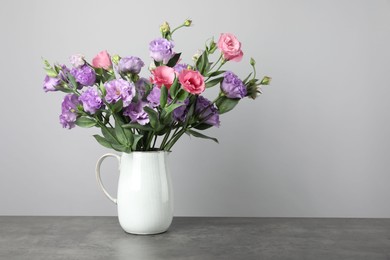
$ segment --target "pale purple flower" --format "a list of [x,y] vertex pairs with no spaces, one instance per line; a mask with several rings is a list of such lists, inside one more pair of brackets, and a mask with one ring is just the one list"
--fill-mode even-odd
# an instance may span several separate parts
[[188,68],[188,65],[186,64],[176,64],[173,68],[175,71],[175,73],[176,71],[179,75],[181,71]]
[[144,111],[143,107],[147,106],[148,104],[145,102],[140,101],[136,103],[131,103],[129,106],[124,109],[124,115],[130,117],[131,121],[131,123],[137,123],[141,125],[145,125],[145,124],[149,123],[149,119],[148,114]]
[[177,121],[183,122],[185,121],[187,116],[188,110],[189,99],[188,98],[184,100],[183,105],[179,107],[174,110],[173,111],[173,119]]
[[139,58],[137,57],[131,56],[129,57],[124,57],[121,59],[120,60],[118,66],[118,71],[122,73],[126,73],[139,74],[141,70],[141,68],[145,65],[143,61]]
[[136,92],[137,92],[139,97],[142,98],[145,94],[147,90],[147,88],[150,83],[148,79],[142,77],[134,84],[135,86]]
[[160,105],[160,103],[161,89],[156,86],[155,85],[147,97],[147,101],[149,101],[149,102],[152,107],[156,107]]
[[72,67],[78,68],[82,67],[85,63],[85,56],[81,54],[75,54],[71,56],[70,55],[69,61],[70,59],[70,63],[74,66]]
[[75,122],[77,118],[77,107],[80,103],[79,104],[78,96],[74,94],[69,94],[64,97],[62,104],[62,112],[59,117],[60,121],[61,125],[62,123],[63,128],[67,128],[70,129],[74,127],[75,126]]
[[50,77],[46,75],[44,79],[43,86],[43,90],[46,92],[52,91],[56,91],[57,90],[56,88],[60,83],[61,82],[60,79],[56,78]]
[[96,89],[92,87],[89,87],[87,90],[80,95],[79,100],[82,104],[85,111],[90,113],[93,114],[99,109],[103,106],[103,102]]
[[76,82],[80,83],[83,86],[93,86],[91,85],[95,84],[96,76],[94,69],[90,67],[87,65],[83,65],[82,67],[78,68],[73,68],[70,73],[75,78]]
[[221,88],[226,97],[231,98],[240,98],[240,99],[246,96],[247,92],[246,88],[243,82],[233,73],[229,71],[228,71],[224,73],[224,78],[221,84]]
[[198,96],[197,101],[195,107],[195,114],[197,114],[200,120],[204,123],[215,126],[219,127],[220,123],[218,111],[214,104],[207,99],[202,96]]
[[123,107],[125,107],[129,106],[132,100],[135,95],[135,88],[134,84],[122,79],[114,79],[104,84],[107,93],[106,94],[105,98],[108,103],[115,103],[119,101],[121,99],[123,102]]
[[163,38],[159,38],[150,42],[149,47],[150,52],[150,56],[157,62],[163,62],[164,64],[168,63],[168,62],[175,54],[173,51],[174,44],[173,42]]

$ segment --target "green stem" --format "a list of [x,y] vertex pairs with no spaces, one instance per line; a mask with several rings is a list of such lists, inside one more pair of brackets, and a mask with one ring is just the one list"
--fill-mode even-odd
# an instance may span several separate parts
[[154,139],[152,149],[156,148],[155,147],[155,146],[157,139],[157,135],[154,135]]
[[166,142],[167,142],[168,139],[171,132],[171,130],[169,130],[165,135],[162,141],[160,146],[160,150],[163,150]]
[[218,64],[221,59],[223,55],[221,54],[218,59],[209,70],[209,71],[213,71],[211,70]]
[[[223,59],[219,66],[215,71],[219,71],[219,70],[227,61]],[[210,76],[204,81],[207,82],[211,77]],[[210,70],[211,72],[211,69]]]
[[164,149],[164,150],[169,151],[178,140],[185,132],[187,129],[188,128],[184,128],[178,132],[175,137],[171,139],[169,143],[168,143]]
[[171,32],[171,37],[175,31],[183,27],[185,27],[185,25],[183,24],[177,27],[172,31]]

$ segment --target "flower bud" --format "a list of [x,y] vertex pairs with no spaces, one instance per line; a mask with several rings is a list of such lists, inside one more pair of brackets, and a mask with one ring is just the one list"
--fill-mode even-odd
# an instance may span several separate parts
[[255,66],[256,62],[251,56],[250,61],[250,65]]
[[192,22],[192,20],[188,19],[186,21],[185,19],[184,26],[188,27],[191,26]]
[[116,54],[117,55],[113,55],[112,57],[112,61],[115,65],[119,65],[118,64],[121,58],[120,56]]
[[259,84],[264,85],[269,85],[272,79],[271,77],[265,76],[261,81],[261,83]]
[[170,32],[170,27],[168,23],[166,22],[165,22],[160,26],[160,30],[162,34],[166,34]]

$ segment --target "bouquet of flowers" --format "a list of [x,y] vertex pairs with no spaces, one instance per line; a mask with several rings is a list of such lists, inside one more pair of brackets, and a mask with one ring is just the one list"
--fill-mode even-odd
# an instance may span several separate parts
[[[102,51],[88,63],[83,55],[79,54],[70,56],[71,68],[57,64],[52,65],[45,60],[46,75],[43,86],[44,92],[61,91],[67,93],[62,102],[62,111],[59,117],[62,127],[70,129],[76,126],[88,128],[95,127],[101,128],[101,135],[93,135],[102,146],[122,152],[164,150],[168,152],[184,133],[196,137],[210,139],[218,142],[216,138],[209,137],[199,132],[211,127],[220,125],[220,115],[232,110],[244,97],[255,99],[260,92],[260,85],[269,85],[270,77],[265,77],[261,80],[257,79],[254,59],[249,59],[253,70],[243,81],[231,71],[222,70],[223,65],[231,61],[241,61],[243,54],[240,43],[235,36],[229,33],[222,33],[217,43],[212,39],[206,42],[204,50],[193,57],[194,64],[182,63],[181,54],[174,51],[173,35],[179,28],[191,26],[191,20],[187,20],[172,31],[167,21],[160,26],[161,37],[150,42],[149,49],[152,62],[149,68],[150,78],[141,77],[140,73],[145,64],[139,57],[133,56],[121,57],[117,55],[110,56],[106,51]],[[203,91],[216,86],[220,87],[219,95],[212,101],[202,96]],[[219,58],[213,63],[209,58],[219,49]]]

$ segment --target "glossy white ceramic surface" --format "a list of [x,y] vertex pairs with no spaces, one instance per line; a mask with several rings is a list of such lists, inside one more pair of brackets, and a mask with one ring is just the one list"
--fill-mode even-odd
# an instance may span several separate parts
[[[155,234],[165,232],[169,227],[172,221],[173,213],[173,194],[170,174],[167,163],[169,152],[133,152],[129,154],[124,153],[120,156],[113,154],[104,154],[98,161],[96,167],[96,175],[98,183],[107,197],[112,201],[117,204],[119,221],[121,226],[126,232],[134,234]],[[100,166],[103,160],[108,157],[114,157],[118,159],[119,163],[120,176],[119,178],[117,199],[111,196],[105,189],[101,181],[100,174]]]

